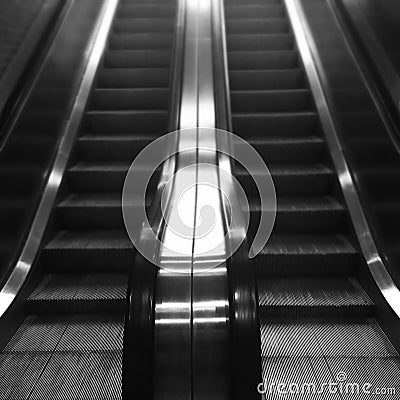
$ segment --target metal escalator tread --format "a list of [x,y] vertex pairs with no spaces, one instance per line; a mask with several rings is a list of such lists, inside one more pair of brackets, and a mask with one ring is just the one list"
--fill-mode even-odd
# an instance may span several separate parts
[[260,315],[262,319],[270,316],[293,317],[306,316],[304,317],[321,316],[327,317],[366,315],[372,311],[372,302],[356,280],[352,278],[294,278],[290,279],[284,278],[271,278],[259,281],[258,286],[259,295]]
[[277,319],[261,323],[262,357],[293,357],[297,356],[304,357],[308,356],[337,357],[393,357],[397,356],[397,352],[374,319],[364,319],[357,317],[350,319],[341,319],[334,321],[326,319],[319,320],[313,319],[302,319],[295,321]]
[[[175,0],[165,1],[122,0],[118,6],[102,61],[99,67],[60,192],[43,248],[38,256],[39,269],[38,284],[28,296],[23,308],[26,318],[0,355],[0,399],[93,399],[116,400],[122,398],[122,350],[125,303],[129,268],[134,260],[133,246],[125,230],[121,209],[121,197],[124,178],[133,159],[147,144],[168,130],[171,73],[177,5]],[[147,206],[154,193],[155,185],[151,181],[148,190]],[[41,115],[37,115],[38,120],[47,120]]]
[[0,398],[5,399],[116,399],[121,398],[121,372],[123,325],[123,319],[121,315],[103,315],[93,314],[87,315],[61,316],[57,315],[28,315],[0,356],[2,372],[0,380],[1,391]]
[[[400,357],[375,320],[377,309],[356,278],[361,257],[348,232],[348,217],[336,174],[329,156],[316,109],[283,0],[225,0],[225,10],[232,121],[233,132],[248,140],[259,152],[266,162],[274,181],[277,195],[277,215],[274,229],[265,247],[255,258],[262,350],[262,374],[265,382],[301,384],[335,381],[338,372],[345,371],[350,382],[370,382],[379,387],[393,387],[400,374]],[[260,200],[253,181],[248,172],[237,166],[234,172],[247,193],[250,205],[250,240],[258,225]],[[269,399],[282,398],[278,392],[266,394]],[[340,399],[335,395],[328,395],[317,398]],[[251,43],[252,38],[257,39],[257,43]]]

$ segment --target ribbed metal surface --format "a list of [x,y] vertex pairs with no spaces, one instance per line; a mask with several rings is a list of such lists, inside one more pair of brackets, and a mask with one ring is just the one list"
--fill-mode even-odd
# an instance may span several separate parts
[[22,325],[8,344],[0,357],[1,362],[0,399],[46,399],[50,398],[59,399],[116,399],[121,398],[121,377],[123,326],[123,316],[97,315],[77,315],[72,317],[38,316],[29,316]]
[[123,274],[97,274],[79,275],[75,274],[71,275],[61,274],[50,274],[44,278],[42,282],[32,293],[29,297],[28,301],[57,301],[61,300],[65,301],[72,300],[123,300],[126,296],[126,291],[127,277]]
[[374,319],[337,320],[333,321],[328,319],[323,320],[309,319],[296,321],[286,320],[278,320],[262,323],[261,328],[262,350],[263,357],[382,357],[397,357],[397,353]]
[[259,296],[260,312],[263,319],[269,316],[325,316],[336,317],[342,315],[350,316],[365,315],[370,315],[373,311],[373,304],[367,295],[355,279],[339,279],[335,278],[323,279],[311,278],[283,279],[266,279],[259,282]]

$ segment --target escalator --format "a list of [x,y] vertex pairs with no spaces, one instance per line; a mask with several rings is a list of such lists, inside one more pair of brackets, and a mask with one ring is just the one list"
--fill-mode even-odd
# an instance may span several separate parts
[[[339,183],[327,146],[285,5],[284,0],[225,0],[226,33],[233,132],[249,141],[263,157],[271,172],[276,188],[278,205],[276,223],[270,240],[255,260],[258,294],[263,378],[266,382],[303,384],[310,383],[319,384],[344,378],[351,382],[370,382],[379,386],[392,387],[398,380],[400,361],[398,354],[377,322],[377,308],[358,280],[364,262],[357,245]],[[248,235],[251,243],[260,204],[251,176],[243,169],[237,166],[235,174],[250,197],[251,224]]]
[[[45,240],[28,285],[33,287],[23,305],[23,321],[0,355],[0,399],[118,399],[122,397],[122,355],[124,316],[128,270],[134,259],[133,246],[126,233],[121,213],[121,196],[124,179],[130,164],[138,152],[152,140],[168,131],[171,75],[176,21],[176,1],[121,0],[117,10],[106,49],[93,86],[80,129],[46,234]],[[154,189],[147,194],[150,200]]]

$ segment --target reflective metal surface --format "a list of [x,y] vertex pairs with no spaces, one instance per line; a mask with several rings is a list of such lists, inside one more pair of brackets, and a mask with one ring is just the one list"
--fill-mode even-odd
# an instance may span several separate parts
[[43,194],[37,212],[21,254],[15,267],[5,284],[0,293],[0,316],[4,314],[14,300],[24,283],[29,273],[37,255],[61,183],[67,163],[91,88],[97,68],[102,56],[108,34],[118,2],[118,0],[107,0],[104,5],[91,41],[87,51],[91,54],[90,55],[72,111],[64,132],[62,140]]
[[[160,252],[161,266],[157,280],[155,318],[155,398],[228,398],[227,356],[228,349],[227,272],[224,262],[225,244],[219,192],[214,189],[219,187],[216,147],[213,68],[212,29],[212,0],[183,0],[186,13],[183,82],[179,129],[179,150],[168,212],[162,240],[164,245]],[[217,210],[212,230],[204,237],[200,234],[202,213],[205,205]],[[182,222],[188,227],[187,235],[181,235],[173,229]],[[219,258],[223,264],[209,270],[210,261],[213,266]],[[208,251],[216,243],[222,243],[214,251]]]
[[330,113],[323,88],[327,87],[326,82],[321,83],[320,75],[321,70],[316,67],[316,59],[318,64],[318,53],[315,47],[313,37],[305,23],[307,19],[302,10],[301,0],[285,0],[286,5],[292,24],[302,58],[311,86],[331,154],[354,226],[362,251],[371,273],[382,294],[397,316],[400,317],[400,292],[389,273],[379,252],[371,232],[362,206],[346,159],[344,155],[342,144],[338,136],[335,124]]

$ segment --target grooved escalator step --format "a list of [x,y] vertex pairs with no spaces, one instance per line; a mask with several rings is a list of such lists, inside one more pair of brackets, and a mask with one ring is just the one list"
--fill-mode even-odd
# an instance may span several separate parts
[[275,234],[273,233],[266,245],[259,255],[255,259],[256,269],[259,276],[328,276],[337,276],[352,273],[359,261],[359,256],[356,250],[344,236],[339,234]]
[[174,18],[176,13],[176,8],[170,5],[152,4],[121,4],[117,12],[117,18],[121,19],[126,18],[130,18],[134,17],[139,18],[144,18],[148,17],[155,18]]
[[[250,5],[262,4],[282,4],[282,0],[249,0],[249,1],[245,3]],[[223,2],[227,5],[226,6],[238,4],[243,4],[243,0],[226,0]]]
[[[297,196],[320,195],[326,195],[326,193],[330,193],[337,183],[337,179],[333,170],[325,165],[321,164],[309,165],[267,165],[271,174],[274,183],[277,196]],[[258,197],[258,192],[253,180],[247,171],[236,167],[235,172],[236,177],[246,192],[250,199]]]
[[393,357],[399,355],[374,319],[340,319],[331,320],[324,318],[323,319],[285,320],[272,320],[261,324],[262,357],[382,357]]
[[294,40],[292,34],[231,34],[227,46],[227,51],[250,51],[281,50],[292,50],[294,46]]
[[228,4],[225,9],[225,15],[227,19],[231,19],[238,18],[236,19],[247,18],[262,18],[260,17],[269,18],[273,18],[286,17],[285,9],[282,4],[246,4],[242,4],[234,5]]
[[232,111],[236,113],[251,112],[261,112],[308,111],[313,108],[311,93],[308,89],[290,89],[288,90],[268,90],[262,91],[258,90],[254,91],[248,90],[243,90],[231,91],[231,103]]
[[[299,65],[299,59],[297,51],[280,50],[278,51],[234,51],[228,52],[228,60],[230,71],[249,70],[260,70],[269,69],[276,70],[280,69],[287,70],[297,69]],[[241,89],[246,91],[246,88]],[[257,88],[256,90],[261,90]]]
[[[287,234],[303,234],[334,233],[344,229],[343,223],[346,215],[344,207],[335,199],[331,197],[307,197],[303,198],[295,197],[279,197],[277,205],[277,214],[273,230],[274,234],[284,233]],[[259,223],[259,212],[261,208],[260,204],[251,203],[250,208],[252,218],[250,224],[249,233],[254,235]]]
[[98,135],[104,134],[107,135],[118,133],[119,134],[129,133],[152,134],[160,134],[164,133],[168,123],[168,112],[161,110],[126,110],[124,111],[89,111],[85,113],[84,120],[85,126],[89,132],[94,132]]
[[293,69],[259,70],[253,69],[255,70],[244,70],[240,71],[232,70],[229,72],[230,84],[232,90],[267,90],[290,89],[297,89],[306,88],[306,83],[303,69]]
[[[116,73],[121,72],[121,69],[146,68],[163,68],[170,67],[172,56],[172,52],[169,50],[153,50],[110,50],[105,53],[104,60],[104,68],[119,69]],[[131,70],[126,73],[129,74]]]
[[175,25],[172,19],[171,20],[164,18],[154,18],[148,17],[146,18],[131,18],[117,19],[114,23],[113,28],[113,32],[118,33],[152,33],[150,32],[159,33],[173,33],[175,29]]
[[98,88],[169,88],[170,72],[170,68],[121,68],[106,68],[99,71],[98,84]]
[[91,108],[99,110],[150,110],[168,110],[170,92],[169,88],[154,88],[122,89],[124,88],[114,89],[111,88],[107,89],[96,89],[92,91],[91,102]]
[[[57,221],[63,228],[70,229],[83,229],[90,227],[93,229],[118,229],[125,230],[122,212],[122,197],[121,193],[92,193],[83,195],[75,194],[71,194],[57,206]],[[150,207],[150,198],[146,197],[146,207]]]
[[252,18],[250,19],[230,19],[226,20],[226,30],[228,37],[232,34],[241,34],[270,33],[288,33],[290,30],[289,25],[287,20],[282,18],[270,19],[259,18],[259,19]]
[[[271,394],[270,398],[282,398],[282,392],[294,387],[305,388],[305,393],[319,393],[317,397],[307,394],[308,398],[333,399],[338,400],[343,398],[366,399],[374,392],[375,388],[388,388],[391,393],[387,396],[383,395],[377,396],[389,399],[393,397],[393,393],[398,393],[400,389],[398,377],[400,372],[400,360],[399,356],[391,357],[350,357],[346,356],[336,357],[263,357],[262,362],[262,374],[265,382],[279,382],[281,386],[279,390],[277,385],[269,389],[266,383],[267,392]],[[343,387],[349,388],[352,384],[355,389],[345,389],[349,395],[341,398],[338,393],[328,388],[329,382],[339,382],[345,378]],[[371,392],[362,396],[363,388]],[[306,398],[303,394],[298,398]]]
[[[102,193],[108,193],[112,192],[122,194],[123,187],[127,173],[131,164],[131,160],[127,162],[101,163],[80,163],[76,164],[69,169],[67,177],[68,179],[68,185],[71,190],[76,192],[87,193],[93,192]],[[150,173],[154,172],[147,187],[147,192],[154,193],[157,186],[158,172],[159,174],[160,169],[153,170],[152,166],[148,166],[150,167],[135,171],[139,174],[143,174],[147,176]]]
[[130,49],[168,49],[173,47],[173,34],[163,33],[158,34],[154,33],[122,33],[115,34],[115,33],[110,36],[109,41],[109,49],[121,50]]
[[125,302],[128,277],[124,274],[104,274],[50,274],[45,277],[28,298],[27,305],[30,312],[35,314],[48,313],[60,313],[64,314],[83,313],[123,313]]
[[[302,164],[324,162],[327,158],[327,152],[325,143],[321,137],[315,136],[304,136],[306,137],[280,138],[249,139],[248,143],[252,145],[262,157],[267,165],[276,164]],[[235,146],[236,149],[241,147]]]
[[275,137],[281,134],[298,134],[314,134],[318,127],[318,114],[315,112],[309,111],[307,112],[297,112],[253,113],[233,113],[232,116],[233,132],[246,138],[253,136],[260,138],[271,137]]
[[151,135],[103,135],[99,136],[93,135],[86,135],[79,137],[77,145],[77,154],[80,161],[95,162],[103,161],[108,162],[132,162],[141,150],[143,150],[155,137]]
[[78,230],[74,231],[60,231],[51,239],[44,248],[43,253],[43,257],[46,268],[50,271],[64,271],[68,272],[77,271],[81,273],[94,271],[99,272],[124,272],[128,270],[134,259],[134,255],[133,246],[125,230],[103,230],[89,231]]
[[371,300],[356,280],[352,278],[331,278],[279,278],[259,280],[258,291],[259,295],[260,315],[262,321],[266,322],[266,319],[272,316],[279,317],[346,317],[350,316],[354,317],[369,316],[373,314],[374,306]]
[[33,398],[43,400],[51,398],[76,399],[100,398],[117,400],[122,398],[122,354],[123,332],[123,315],[85,315],[66,316],[54,315],[28,316],[14,335],[0,356],[0,363],[2,367],[2,383],[4,387],[1,395],[11,399],[24,399]]

